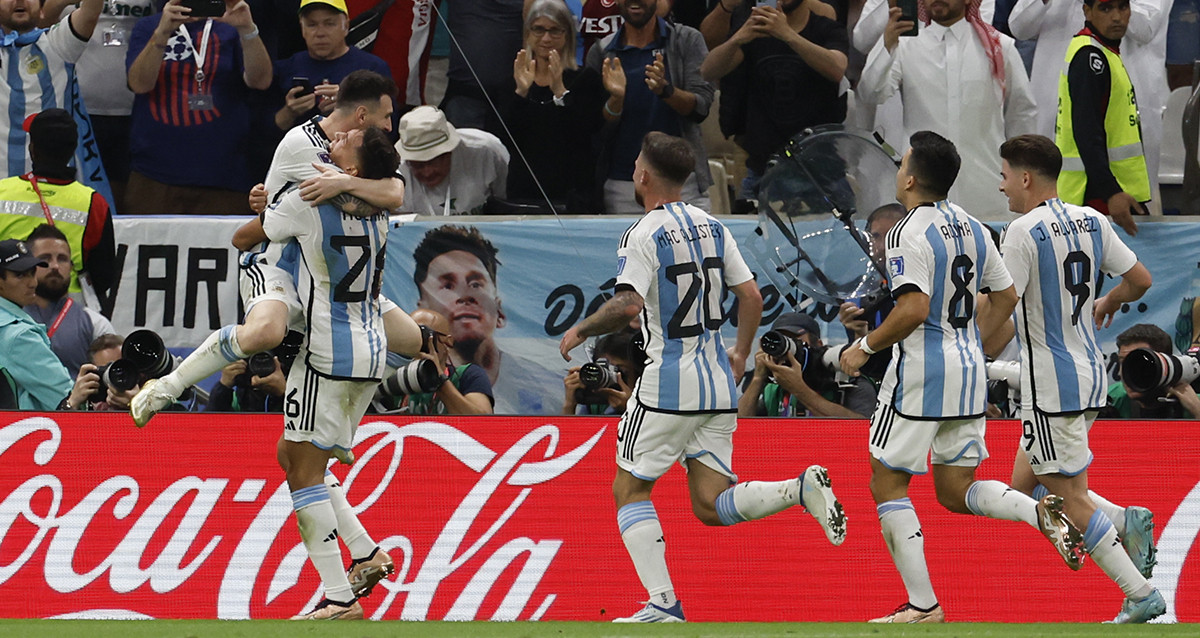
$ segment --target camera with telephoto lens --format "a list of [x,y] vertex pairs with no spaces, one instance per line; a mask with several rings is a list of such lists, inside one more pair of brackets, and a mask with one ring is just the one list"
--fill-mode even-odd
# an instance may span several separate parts
[[118,392],[124,392],[151,379],[159,378],[168,374],[175,368],[176,360],[166,347],[160,336],[150,330],[143,329],[133,332],[123,341],[121,358],[97,369],[96,373],[100,378],[100,386],[89,399],[94,402],[101,402],[106,400],[109,387]]
[[135,367],[125,359],[118,359],[98,368],[94,372],[99,376],[99,388],[89,397],[89,401],[95,403],[106,401],[109,387],[118,393],[127,391],[138,385],[139,375]]
[[783,364],[787,362],[789,354],[796,355],[801,345],[794,339],[782,333],[773,330],[764,333],[760,339],[760,347],[763,352],[774,359],[778,363]]
[[582,365],[578,372],[579,378],[583,388],[577,389],[575,396],[576,402],[580,404],[604,404],[608,402],[608,397],[597,391],[605,388],[620,389],[619,378],[620,369],[612,364],[605,358],[597,358],[596,360]]
[[774,359],[779,365],[786,365],[790,354],[795,357],[802,370],[804,381],[810,388],[819,393],[832,390],[851,383],[851,379],[840,370],[840,355],[847,345],[836,348],[825,346],[811,347],[806,343],[776,331],[767,331],[760,339],[760,347],[763,352]]
[[1020,379],[1020,366],[1019,361],[988,361],[985,365],[987,380],[987,403],[997,405],[1005,405],[1010,399],[1012,394],[1019,394],[1021,388]]
[[273,351],[268,350],[251,355],[246,361],[246,371],[238,375],[234,379],[234,386],[246,388],[252,387],[252,381],[254,377],[266,377],[272,375],[276,371],[275,360],[275,355]]
[[1200,360],[1197,355],[1200,348],[1191,348],[1186,355],[1176,355],[1163,353],[1147,348],[1137,348],[1127,354],[1121,366],[1122,379],[1129,389],[1149,397],[1165,395],[1168,388],[1183,383],[1191,383],[1200,377]]
[[434,361],[426,359],[416,359],[397,369],[395,373],[385,378],[380,385],[382,393],[395,397],[434,392],[442,384],[443,380],[437,365]]

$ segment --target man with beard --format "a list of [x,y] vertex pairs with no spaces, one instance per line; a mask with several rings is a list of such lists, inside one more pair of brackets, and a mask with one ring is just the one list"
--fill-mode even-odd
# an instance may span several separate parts
[[602,173],[605,211],[610,214],[642,214],[643,208],[634,199],[633,166],[647,132],[658,131],[685,138],[691,147],[696,164],[682,191],[683,200],[704,209],[709,208],[707,192],[712,183],[700,128],[714,98],[714,88],[700,75],[700,68],[708,52],[702,35],[691,27],[671,24],[656,16],[659,0],[619,0],[624,24],[615,34],[605,38],[592,47],[587,56],[586,66],[601,74],[609,97],[602,109],[605,119],[613,124],[599,162]]
[[49,224],[66,236],[70,249],[72,268],[69,278],[69,292],[81,293],[80,275],[86,272],[94,290],[103,295],[115,284],[119,275],[115,265],[115,245],[112,223],[107,202],[96,190],[76,180],[76,170],[70,166],[78,145],[78,127],[71,114],[62,109],[49,108],[27,119],[21,127],[29,136],[29,152],[33,168],[31,172],[13,175],[0,181],[0,239],[25,239],[38,225]]
[[43,224],[36,228],[25,242],[33,255],[49,266],[38,269],[34,302],[23,308],[36,321],[45,326],[54,352],[70,374],[76,373],[84,363],[89,362],[89,347],[99,336],[116,333],[112,325],[103,315],[75,301],[67,295],[73,264],[70,246],[65,235],[54,226]]
[[777,8],[769,6],[754,6],[748,20],[725,42],[710,52],[701,68],[704,79],[717,81],[744,65],[748,74],[745,131],[738,142],[747,152],[747,175],[742,186],[742,197],[753,197],[771,154],[790,138],[804,129],[824,124],[842,123],[846,115],[846,96],[838,93],[847,65],[848,36],[845,27],[810,10],[811,0],[780,0]]
[[454,344],[450,356],[455,367],[472,362],[483,367],[492,383],[495,414],[555,414],[560,406],[561,377],[542,364],[501,349],[494,338],[495,330],[505,326],[506,320],[497,288],[497,249],[474,227],[445,225],[427,232],[414,251],[414,280],[419,294],[418,307],[436,311],[450,320],[450,332]]
[[931,23],[920,26],[916,37],[900,37],[914,26],[911,21],[901,19],[901,8],[892,6],[882,40],[871,50],[856,89],[856,98],[865,103],[880,105],[898,91],[902,95],[905,138],[918,131],[930,130],[956,143],[963,161],[960,174],[948,196],[978,220],[1011,221],[1005,199],[992,186],[1000,170],[1000,161],[994,150],[1009,137],[1032,132],[1036,126],[1036,107],[1025,68],[1011,38],[996,31],[980,17],[979,0],[930,0],[924,4]]

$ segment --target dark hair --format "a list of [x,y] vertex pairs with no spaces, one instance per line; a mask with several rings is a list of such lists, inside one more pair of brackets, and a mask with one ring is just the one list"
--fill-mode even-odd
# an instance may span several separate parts
[[1135,343],[1146,343],[1155,351],[1167,354],[1173,353],[1173,346],[1171,337],[1162,329],[1152,324],[1137,324],[1125,330],[1117,336],[1115,343],[1118,348]]
[[639,377],[644,368],[645,360],[644,354],[635,343],[634,339],[640,333],[630,330],[624,330],[598,337],[594,344],[592,356],[593,361],[602,358],[607,358],[614,356],[627,360],[634,369],[628,372]]
[[911,154],[909,158],[909,174],[916,178],[921,190],[940,199],[945,199],[958,174],[962,162],[953,143],[947,139],[931,131],[918,131],[910,137]]
[[1063,163],[1061,151],[1054,142],[1044,136],[1033,134],[1025,134],[1008,139],[1000,146],[1000,156],[1014,168],[1031,171],[1046,179],[1057,180]]
[[646,134],[643,140],[641,152],[644,159],[657,174],[669,182],[681,186],[695,170],[695,161],[693,153],[687,141],[682,138],[655,131]]
[[61,240],[69,244],[69,241],[63,232],[54,226],[47,224],[41,224],[35,228],[25,240],[27,245],[31,244],[35,241],[41,239],[52,239]]
[[337,109],[353,109],[360,105],[373,106],[385,95],[391,97],[394,102],[398,94],[398,88],[393,80],[372,71],[359,69],[350,73],[340,82],[337,99]]
[[109,333],[96,338],[88,347],[88,358],[90,362],[96,353],[115,347],[122,347],[125,339],[120,335]]
[[427,275],[429,266],[433,259],[443,254],[457,250],[465,251],[475,256],[480,260],[491,277],[494,285],[497,279],[497,267],[500,263],[496,257],[498,250],[480,232],[477,228],[449,224],[428,231],[414,251],[415,268],[414,279],[420,293],[420,287]]
[[881,206],[872,211],[868,217],[867,222],[868,227],[880,218],[887,218],[899,220],[904,218],[907,212],[901,204],[897,203],[890,203]]
[[368,127],[363,132],[361,145],[358,151],[360,167],[359,177],[372,180],[384,179],[395,176],[400,160],[398,153],[385,132],[379,127]]

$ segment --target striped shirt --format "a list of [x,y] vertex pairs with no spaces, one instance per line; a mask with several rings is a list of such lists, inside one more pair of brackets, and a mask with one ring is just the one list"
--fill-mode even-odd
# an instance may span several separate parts
[[890,287],[897,299],[907,292],[919,291],[930,297],[930,311],[924,323],[894,346],[893,357],[880,388],[880,401],[887,402],[900,414],[908,418],[934,420],[978,417],[986,411],[986,371],[979,330],[975,318],[975,295],[980,292],[1008,289],[1013,283],[986,228],[957,205],[944,201],[916,207],[887,234],[886,250]]
[[61,108],[73,114],[80,134],[74,162],[79,181],[97,191],[109,202],[113,201],[109,184],[98,154],[91,124],[80,93],[75,64],[85,50],[88,41],[74,32],[67,16],[47,29],[36,29],[20,35],[9,33],[0,47],[0,112],[8,116],[4,133],[5,143],[0,145],[0,157],[7,169],[5,177],[28,173],[32,167],[27,151],[27,135],[22,125],[27,117],[50,108]]
[[352,217],[327,204],[314,207],[301,199],[298,191],[293,191],[268,208],[264,215],[264,230],[272,242],[284,243],[294,238],[302,251],[296,285],[307,325],[304,345],[307,365],[320,374],[334,379],[364,381],[382,379],[386,360],[386,345],[379,298],[386,240],[387,216],[384,212],[367,218]]
[[1021,394],[1038,410],[1047,414],[1068,414],[1106,405],[1106,379],[1104,360],[1094,328],[1093,307],[1104,274],[1123,275],[1137,264],[1137,257],[1117,236],[1107,218],[1093,209],[1064,203],[1056,198],[1047,201],[1010,224],[1003,234],[1002,253],[1021,299],[1016,311],[1017,334],[1021,349]]
[[723,301],[727,287],[750,281],[753,276],[724,225],[698,208],[677,202],[649,212],[624,232],[618,252],[617,285],[630,285],[645,301],[641,319],[648,364],[635,389],[640,404],[653,411],[687,413],[736,411],[737,395],[727,354],[718,332],[724,320]]

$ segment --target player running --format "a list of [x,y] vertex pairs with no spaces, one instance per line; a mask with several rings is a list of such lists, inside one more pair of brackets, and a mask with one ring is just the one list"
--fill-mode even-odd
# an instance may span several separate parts
[[[684,615],[666,567],[664,534],[650,496],[655,483],[677,461],[685,461],[694,514],[706,525],[728,525],[763,518],[802,503],[820,524],[830,542],[840,546],[846,535],[846,518],[823,466],[811,465],[799,478],[776,482],[738,482],[731,468],[732,436],[737,424],[736,382],[742,373],[762,311],[762,297],[733,239],[723,224],[703,211],[680,201],[681,186],[695,168],[690,148],[684,139],[654,132],[645,136],[634,170],[635,195],[647,213],[624,233],[619,248],[615,294],[601,308],[565,333],[559,347],[564,359],[588,337],[618,331],[640,312],[648,362],[620,422],[617,440],[617,472],[613,486],[620,533],[650,599],[642,610],[614,622],[684,622]],[[735,349],[725,351],[718,330],[723,320],[722,299],[726,286],[737,296],[739,322]]]

